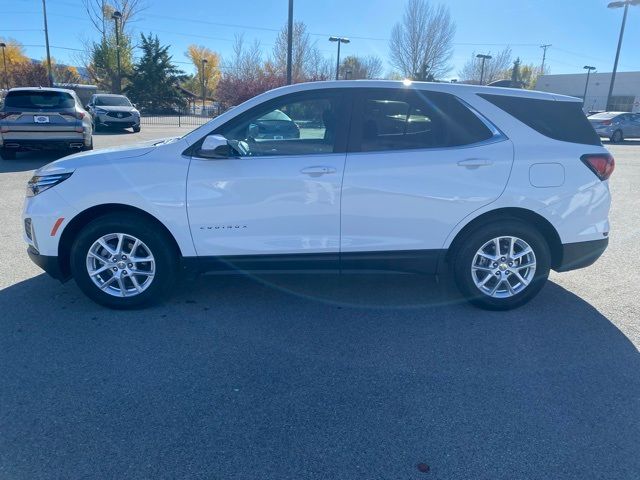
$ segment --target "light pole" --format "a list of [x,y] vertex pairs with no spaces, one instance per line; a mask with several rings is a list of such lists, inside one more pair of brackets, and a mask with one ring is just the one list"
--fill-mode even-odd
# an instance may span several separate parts
[[8,73],[6,64],[6,60],[5,51],[6,45],[4,42],[0,42],[0,48],[2,48],[3,63],[4,69],[3,68],[4,78],[4,86],[7,91],[8,89]]
[[122,17],[122,13],[118,11],[114,11],[112,15],[112,19],[114,20],[115,24],[116,48],[117,70],[117,78],[115,87],[117,93],[121,93],[121,67],[120,52],[119,29],[119,23]]
[[476,57],[481,59],[482,61],[481,66],[480,85],[483,85],[485,61],[493,58],[491,57],[493,56],[482,54],[477,54]]
[[205,66],[208,62],[208,60],[204,58],[201,61],[201,73],[202,95],[202,114],[204,117],[205,111],[206,89],[205,84]]
[[287,43],[287,69],[286,73],[288,85],[292,84],[292,75],[293,35],[293,0],[289,0],[288,11],[288,20]]
[[583,98],[583,107],[584,107],[586,100],[587,90],[588,88],[590,75],[591,71],[596,70],[596,67],[585,65],[583,68],[588,71],[587,72],[587,76],[586,80],[584,93]]
[[625,0],[621,1],[616,1],[609,3],[607,7],[613,9],[624,7],[624,12],[620,31],[616,54],[607,98],[606,107],[608,111],[612,110],[611,99],[613,92],[621,48],[625,27],[629,5],[640,5],[640,0]]
[[337,53],[336,74],[335,79],[339,81],[339,76],[340,56],[340,48],[342,43],[348,44],[350,41],[349,39],[345,37],[341,37],[331,36],[330,38],[329,36],[329,41],[338,43]]
[[48,31],[47,15],[46,10],[46,4],[45,0],[42,0],[43,9],[44,25],[45,41],[46,47],[47,63],[49,86],[52,87],[54,83],[53,78],[51,62],[49,42]]

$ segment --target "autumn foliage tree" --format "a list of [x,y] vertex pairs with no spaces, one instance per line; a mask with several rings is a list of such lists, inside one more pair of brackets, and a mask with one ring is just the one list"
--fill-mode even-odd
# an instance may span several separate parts
[[[196,74],[192,76],[185,82],[183,86],[192,92],[200,94],[204,79],[205,96],[210,97],[215,92],[221,77],[220,64],[220,58],[219,54],[204,46],[192,44],[188,46],[186,56],[192,61],[196,71]],[[204,64],[202,60],[206,60]]]

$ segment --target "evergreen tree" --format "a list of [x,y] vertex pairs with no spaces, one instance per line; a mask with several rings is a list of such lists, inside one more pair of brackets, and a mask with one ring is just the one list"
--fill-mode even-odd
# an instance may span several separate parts
[[186,101],[177,87],[187,76],[172,63],[172,58],[168,53],[169,46],[162,46],[157,36],[141,34],[141,45],[142,55],[138,62],[134,65],[129,84],[126,91],[131,101],[137,104],[140,109],[148,113],[167,113],[186,107]]

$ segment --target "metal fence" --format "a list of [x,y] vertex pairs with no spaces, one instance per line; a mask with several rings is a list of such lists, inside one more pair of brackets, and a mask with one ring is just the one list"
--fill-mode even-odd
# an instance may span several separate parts
[[154,126],[159,126],[196,127],[204,124],[216,116],[217,115],[202,115],[185,112],[186,113],[177,112],[173,114],[141,114],[141,125]]

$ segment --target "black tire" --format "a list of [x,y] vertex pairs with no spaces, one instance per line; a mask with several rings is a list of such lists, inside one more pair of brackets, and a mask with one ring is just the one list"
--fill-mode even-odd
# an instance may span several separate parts
[[624,136],[622,131],[621,130],[618,130],[614,131],[609,140],[613,143],[620,143],[624,140]]
[[[129,213],[107,214],[92,221],[81,230],[74,241],[71,251],[71,272],[79,288],[90,298],[97,303],[113,309],[132,309],[156,303],[165,298],[172,285],[177,273],[178,255],[173,240],[160,228],[153,222],[141,216]],[[155,273],[148,287],[137,295],[124,297],[114,296],[100,289],[93,281],[89,275],[87,268],[87,255],[92,245],[101,237],[112,233],[122,233],[133,236],[144,243],[155,259]]]
[[0,150],[0,157],[4,160],[13,160],[17,157],[16,156],[17,151],[8,149],[2,148]]
[[139,133],[141,131],[141,127],[139,126],[135,126],[133,127],[132,128],[134,133]]
[[[465,298],[471,303],[481,308],[491,310],[510,310],[523,305],[536,296],[545,284],[549,274],[551,258],[549,246],[544,238],[538,231],[527,224],[516,219],[505,219],[507,220],[493,222],[475,229],[455,244],[450,261],[457,286]],[[536,267],[530,282],[521,290],[511,296],[503,298],[495,298],[480,290],[474,281],[472,267],[476,254],[482,246],[496,237],[516,237],[527,243],[534,252],[536,263]],[[516,289],[519,282],[515,276],[510,279],[516,279]],[[490,280],[492,286],[498,281]],[[482,280],[488,277],[478,278]]]

